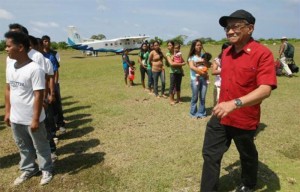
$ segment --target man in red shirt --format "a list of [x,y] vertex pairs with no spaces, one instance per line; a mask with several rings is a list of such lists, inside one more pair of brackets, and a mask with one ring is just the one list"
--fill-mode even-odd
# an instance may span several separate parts
[[201,183],[201,191],[217,191],[220,172],[221,161],[224,154],[230,146],[231,140],[234,141],[240,155],[240,159],[242,170],[241,176],[242,184],[235,190],[239,192],[252,191],[257,183],[258,155],[254,141],[254,136],[260,120],[260,105],[263,100],[270,96],[272,89],[275,89],[277,85],[274,67],[274,58],[270,50],[252,39],[252,34],[254,30],[255,19],[252,14],[244,10],[237,10],[229,16],[224,16],[220,18],[219,23],[224,28],[228,41],[233,45],[225,49],[222,55],[221,88],[219,103],[214,107],[212,116],[210,120],[207,124],[202,152],[204,160]]

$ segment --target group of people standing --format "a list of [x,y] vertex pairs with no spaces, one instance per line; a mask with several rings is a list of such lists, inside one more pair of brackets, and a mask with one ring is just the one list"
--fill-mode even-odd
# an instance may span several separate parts
[[[241,184],[236,188],[236,192],[249,192],[254,191],[257,182],[258,166],[258,153],[254,142],[255,134],[259,124],[260,116],[260,105],[264,99],[270,96],[272,90],[277,88],[276,76],[274,68],[274,58],[272,52],[264,46],[255,41],[252,36],[256,19],[252,14],[244,10],[237,10],[228,16],[224,16],[219,19],[219,24],[224,28],[229,44],[223,44],[220,55],[213,61],[212,68],[212,74],[217,76],[215,84],[215,105],[213,109],[211,118],[208,122],[206,127],[202,151],[204,161],[200,187],[200,191],[218,191],[221,162],[223,156],[230,146],[232,140],[234,141],[240,156],[241,166]],[[149,50],[146,44],[143,45],[139,54],[139,60],[142,76],[142,84],[145,89],[144,77],[148,73],[148,91],[153,91],[156,97],[164,97],[165,84],[164,65],[163,60],[166,59],[166,66],[170,66],[170,87],[169,92],[170,104],[174,104],[174,93],[177,93],[177,102],[180,102],[180,89],[183,72],[182,68],[186,63],[183,59],[176,59],[181,55],[179,49],[180,47],[172,42],[168,42],[168,52],[164,55],[160,48],[159,42],[154,42],[153,49]],[[202,118],[207,115],[205,107],[205,100],[209,76],[207,70],[210,66],[211,55],[204,53],[202,41],[198,40],[194,40],[191,45],[187,61],[190,71],[190,82],[192,93],[190,112],[191,117]],[[161,95],[158,94],[158,79],[160,77],[162,82]],[[196,105],[199,99],[199,107]]]
[[[200,118],[206,117],[205,99],[206,95],[208,79],[208,69],[211,65],[210,61],[211,57],[211,53],[203,53],[203,44],[199,39],[193,41],[190,50],[187,61],[184,59],[180,50],[180,45],[172,41],[167,41],[167,47],[168,51],[164,54],[161,50],[159,41],[155,41],[149,44],[146,42],[142,44],[140,51],[138,54],[138,62],[140,67],[141,81],[143,88],[151,94],[158,98],[169,98],[171,106],[181,102],[181,84],[184,73],[183,66],[188,64],[190,68],[190,72],[192,96],[190,113],[191,117]],[[125,83],[127,86],[127,79],[130,79],[130,70],[135,68],[128,56],[128,50],[125,50],[122,56]],[[169,68],[170,78],[169,96],[165,94],[166,77],[165,73],[166,67]],[[158,86],[159,78],[161,82],[161,92],[159,95]],[[147,87],[145,80],[148,75],[148,80]],[[199,108],[197,105],[199,99]]]
[[[240,155],[241,169],[241,185],[237,187],[236,192],[245,192],[254,191],[257,182],[258,166],[258,153],[254,141],[255,135],[260,119],[260,105],[262,101],[270,96],[272,90],[277,88],[276,74],[274,68],[274,58],[272,52],[264,46],[255,41],[252,36],[256,19],[252,14],[244,10],[237,10],[228,16],[224,16],[219,19],[219,24],[223,27],[230,46],[224,49],[217,60],[213,66],[213,72],[221,78],[219,98],[206,127],[202,151],[204,161],[203,164],[200,191],[218,191],[221,162],[223,156],[233,140]],[[53,176],[53,163],[51,157],[51,144],[48,139],[51,134],[51,128],[47,130],[44,123],[45,118],[49,118],[51,114],[45,115],[44,111],[54,98],[50,98],[54,95],[56,100],[60,98],[54,93],[53,76],[50,70],[60,66],[49,65],[37,59],[47,57],[52,62],[59,61],[58,57],[45,48],[47,43],[47,38],[43,39],[44,52],[42,57],[34,56],[41,54],[33,49],[30,43],[27,29],[20,25],[10,25],[10,31],[5,34],[6,42],[6,50],[8,54],[6,73],[5,108],[5,123],[11,127],[15,141],[19,149],[21,158],[20,167],[22,174],[14,180],[14,185],[19,185],[42,170],[41,185],[49,183]],[[145,80],[145,74],[148,74],[148,91],[158,98],[165,97],[165,66],[170,66],[170,83],[169,96],[171,105],[180,101],[181,80],[184,74],[182,67],[188,63],[190,70],[190,80],[192,95],[190,113],[191,117],[201,118],[206,116],[205,98],[209,77],[207,68],[211,67],[209,63],[211,55],[203,53],[203,46],[200,40],[194,40],[191,45],[187,62],[181,57],[180,46],[172,42],[168,42],[168,53],[162,54],[159,42],[155,41],[152,49],[144,43],[139,54],[139,61],[143,87],[146,89]],[[134,64],[129,59],[127,50],[122,54],[125,77],[125,81],[127,85],[127,79],[131,74],[130,85],[133,85],[133,80]],[[162,81],[161,94],[158,93],[158,78]],[[196,104],[200,99],[199,108]],[[178,96],[175,102],[174,95]],[[54,121],[51,117],[48,121]]]
[[19,165],[22,172],[21,175],[14,180],[14,185],[19,185],[41,171],[42,173],[40,184],[44,185],[50,182],[53,176],[53,164],[57,158],[56,151],[56,145],[58,140],[56,133],[58,130],[63,133],[66,131],[62,107],[59,82],[59,66],[60,58],[58,53],[51,49],[51,44],[50,37],[45,35],[41,38],[34,37],[28,34],[28,30],[20,24],[15,23],[9,25],[9,31],[5,33],[6,43],[6,50],[8,54],[6,61],[6,77],[5,100],[5,115],[4,120],[7,125],[11,127],[14,139],[19,150],[21,158]]

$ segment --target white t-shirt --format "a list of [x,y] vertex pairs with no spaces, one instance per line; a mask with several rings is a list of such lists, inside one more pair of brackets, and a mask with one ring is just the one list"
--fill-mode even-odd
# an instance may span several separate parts
[[54,75],[53,66],[52,62],[47,58],[45,56],[45,61],[46,67],[45,65],[46,71],[45,73],[48,75]]
[[[30,51],[28,53],[29,58],[33,60],[35,62],[39,64],[39,66],[43,69],[46,74],[49,74],[47,70],[50,70],[45,66],[47,66],[45,58],[42,54],[34,49],[30,49]],[[16,60],[12,59],[8,57],[7,56],[6,63],[6,67],[8,67],[10,65],[15,65],[13,64],[17,61]],[[52,67],[52,72],[53,70],[53,65]]]
[[[221,79],[220,75],[216,75],[215,77],[215,81],[214,85],[218,87],[222,86],[221,85]],[[218,67],[217,70],[221,70],[221,59],[217,57],[218,58],[216,58],[213,60],[217,63]]]
[[[196,55],[191,56],[188,60],[188,62],[193,61],[195,66],[196,66],[195,62],[196,63],[203,61],[203,60],[200,56]],[[197,74],[194,70],[190,69],[190,76],[191,80],[196,80]]]
[[60,62],[60,56],[58,52],[57,52],[55,56],[58,62]]
[[[36,62],[32,62],[18,69],[15,68],[14,64],[7,65],[6,74],[6,81],[10,86],[10,102],[11,106],[10,113],[10,122],[25,125],[31,125],[33,116],[34,94],[34,90],[41,90],[45,89],[45,73]],[[44,108],[42,109],[39,121],[42,122],[45,118]]]
[[44,71],[47,75],[48,73],[47,74],[46,64],[45,57],[41,53],[34,49],[30,49],[30,51],[28,53],[29,58],[30,58],[35,62],[40,65],[40,66]]

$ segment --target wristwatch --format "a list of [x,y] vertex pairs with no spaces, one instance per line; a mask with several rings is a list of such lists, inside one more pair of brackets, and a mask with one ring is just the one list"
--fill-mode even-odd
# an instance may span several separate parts
[[241,108],[243,104],[242,101],[238,98],[234,100],[234,104],[238,107],[236,108]]

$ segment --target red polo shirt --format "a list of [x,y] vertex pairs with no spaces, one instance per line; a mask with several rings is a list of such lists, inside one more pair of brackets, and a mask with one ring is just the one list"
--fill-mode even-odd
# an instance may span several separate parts
[[[246,95],[257,88],[261,85],[270,85],[274,90],[277,86],[276,75],[274,65],[274,58],[272,52],[267,48],[252,39],[244,47],[242,51],[236,54],[232,46],[223,51],[222,55],[221,88],[219,102],[229,101]],[[260,118],[260,103],[252,106],[237,109],[225,117],[221,119],[221,124],[227,125],[246,130],[255,130],[259,124]]]

